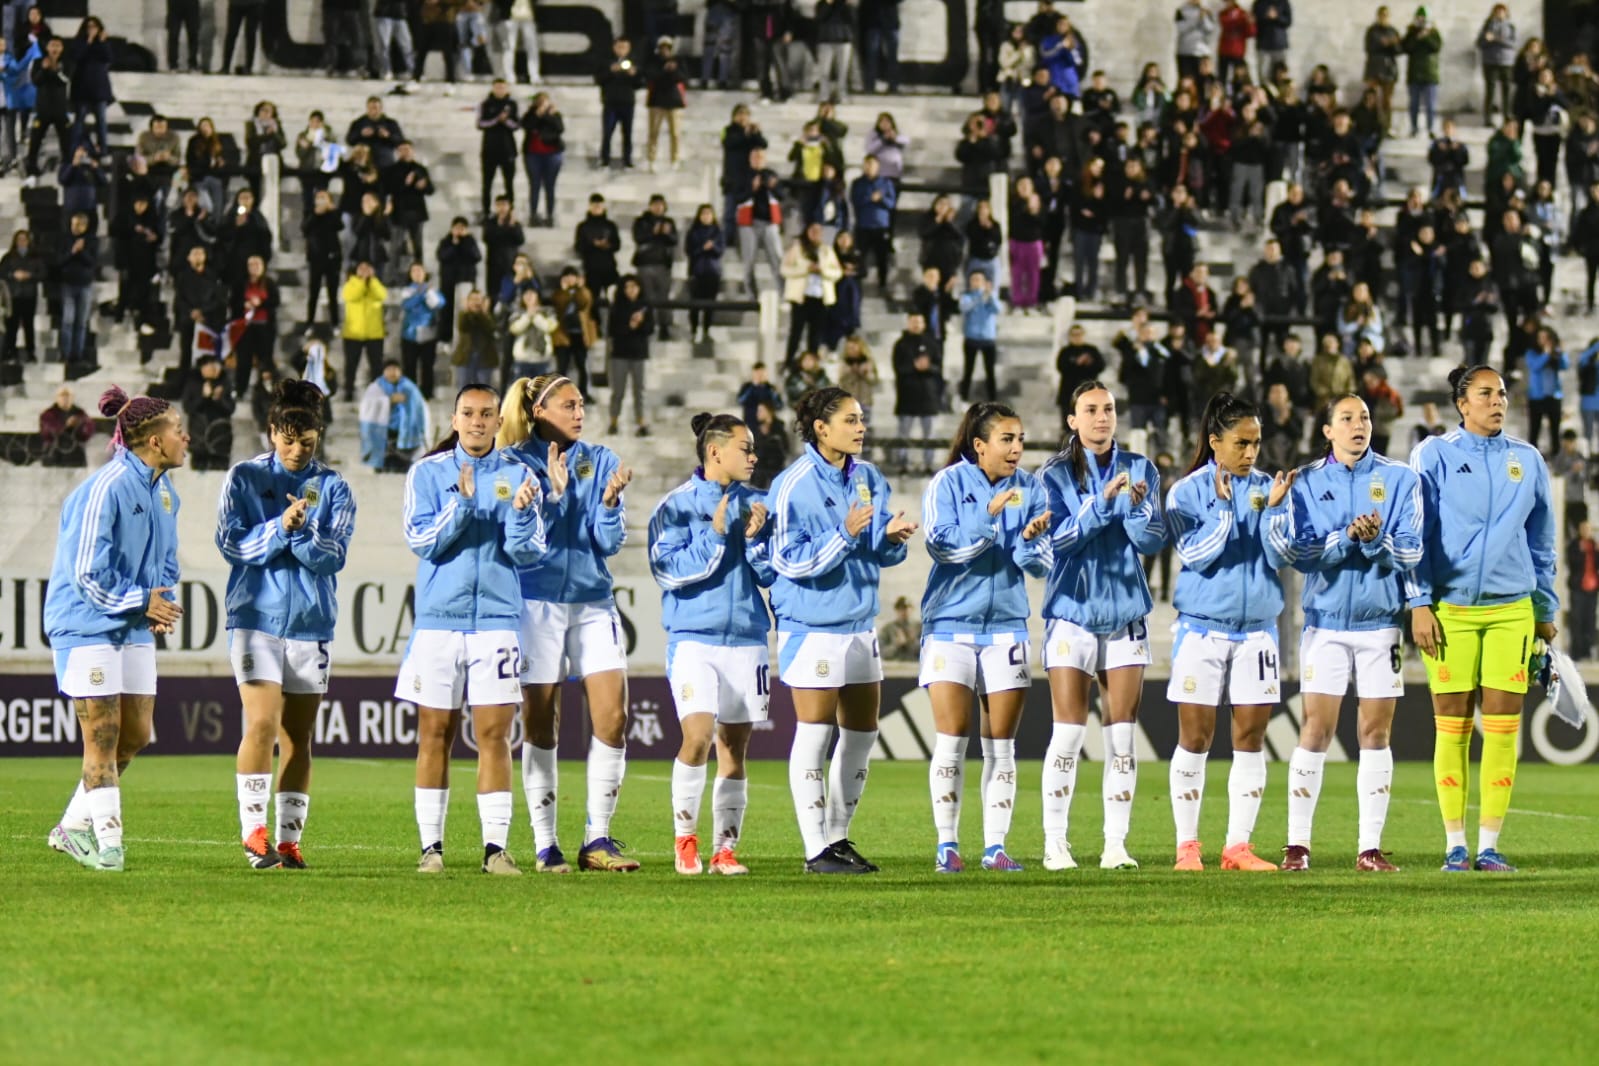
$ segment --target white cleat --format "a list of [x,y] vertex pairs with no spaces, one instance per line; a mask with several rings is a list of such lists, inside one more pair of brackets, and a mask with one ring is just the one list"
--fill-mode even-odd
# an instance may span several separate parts
[[1063,871],[1077,868],[1078,864],[1072,855],[1068,841],[1062,837],[1047,842],[1043,862],[1044,869],[1050,871]]
[[1139,864],[1126,850],[1123,844],[1107,845],[1100,858],[1100,869],[1139,869]]

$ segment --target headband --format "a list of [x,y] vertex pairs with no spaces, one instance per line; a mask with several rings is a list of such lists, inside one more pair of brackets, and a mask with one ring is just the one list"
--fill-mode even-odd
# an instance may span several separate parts
[[564,376],[557,376],[549,382],[533,401],[533,407],[540,406],[554,388],[564,383],[570,383],[570,379]]

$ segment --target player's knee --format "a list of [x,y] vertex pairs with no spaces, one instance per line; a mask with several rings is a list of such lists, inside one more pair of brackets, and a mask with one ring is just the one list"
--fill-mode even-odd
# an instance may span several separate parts
[[451,732],[449,716],[442,714],[420,714],[417,726],[418,744],[425,748],[444,746],[448,744]]
[[1386,748],[1390,746],[1391,726],[1389,721],[1363,721],[1358,724],[1358,739],[1359,747],[1364,750],[1373,750]]
[[128,726],[120,730],[116,746],[119,763],[127,763],[151,742],[151,727],[147,724]]

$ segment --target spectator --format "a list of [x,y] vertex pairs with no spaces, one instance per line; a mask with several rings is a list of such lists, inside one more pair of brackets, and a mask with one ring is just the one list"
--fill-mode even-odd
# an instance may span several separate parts
[[801,398],[807,393],[816,389],[828,387],[832,384],[821,364],[818,354],[811,350],[802,351],[797,360],[786,367],[784,390],[789,404],[797,408]]
[[778,75],[774,87],[775,101],[785,101],[804,89],[817,83],[817,65],[810,48],[804,40],[796,39],[791,25],[782,31],[773,50],[773,59]]
[[1038,62],[1049,71],[1049,80],[1052,87],[1074,104],[1081,95],[1081,77],[1086,64],[1086,56],[1072,28],[1069,18],[1061,15],[1050,33],[1039,42]]
[[1466,284],[1457,296],[1462,317],[1460,335],[1465,351],[1465,360],[1469,365],[1486,364],[1488,351],[1493,339],[1493,319],[1500,309],[1498,289],[1488,270],[1488,263],[1479,257],[1474,257],[1469,264]]
[[742,195],[736,209],[740,254],[744,265],[746,289],[752,297],[758,296],[755,280],[755,261],[758,253],[764,255],[772,271],[774,284],[781,289],[783,284],[781,269],[783,251],[781,246],[782,198],[784,189],[776,174],[766,167],[765,149],[757,147],[750,151],[749,187]]
[[1362,281],[1355,283],[1339,318],[1337,330],[1342,342],[1342,349],[1346,355],[1352,355],[1361,339],[1370,340],[1378,352],[1383,351],[1385,346],[1383,313],[1377,305],[1366,282]]
[[165,232],[163,223],[148,195],[142,194],[120,210],[111,227],[112,235],[116,242],[117,261],[120,277],[116,316],[119,322],[125,313],[133,316],[135,326],[142,326],[154,316],[154,297],[159,285],[159,268],[158,259]]
[[539,226],[539,206],[542,192],[546,207],[542,224],[546,229],[555,227],[555,188],[564,160],[564,121],[552,97],[546,91],[535,94],[520,122],[525,132],[523,158],[529,186],[529,226]]
[[844,340],[838,386],[851,394],[861,404],[864,422],[869,426],[877,388],[880,383],[880,375],[865,338],[859,333],[854,333]]
[[191,439],[189,461],[190,468],[197,471],[225,471],[230,467],[233,442],[232,418],[235,408],[235,398],[222,377],[223,363],[214,355],[205,355],[198,360],[196,373],[192,375],[184,387],[182,403]]
[[524,231],[513,215],[510,197],[502,195],[495,198],[493,215],[484,223],[484,247],[486,251],[486,269],[487,293],[498,293],[503,277],[510,272],[515,258],[525,241]]
[[[228,0],[226,35],[222,70],[239,76],[253,73],[257,44],[261,37],[263,12],[266,0]],[[233,61],[238,35],[242,28],[244,36],[244,63],[234,68]]]
[[106,178],[87,144],[79,143],[73,148],[71,158],[63,160],[58,175],[62,212],[68,217],[75,212],[84,212],[92,220],[91,229],[97,229],[100,212],[100,194]]
[[304,213],[309,214],[313,207],[317,190],[327,189],[334,174],[339,172],[344,156],[344,148],[337,143],[334,133],[326,124],[322,112],[318,110],[309,113],[307,126],[296,138],[296,157]]
[[[200,72],[202,68],[198,55],[201,20],[200,0],[168,0],[166,16],[167,44],[166,56],[168,70],[177,73]],[[187,32],[187,63],[179,64],[179,44],[181,35]]]
[[1194,396],[1208,398],[1222,391],[1238,394],[1242,381],[1238,353],[1223,343],[1220,332],[1212,330],[1205,336],[1191,370]]
[[1566,163],[1570,202],[1569,216],[1574,220],[1582,209],[1593,200],[1591,188],[1599,179],[1599,119],[1591,112],[1580,112],[1566,143]]
[[781,271],[784,282],[784,298],[790,309],[790,329],[786,348],[785,367],[791,367],[800,348],[802,331],[808,351],[819,349],[826,311],[836,301],[836,284],[843,274],[833,249],[823,241],[820,223],[810,223],[782,258]]
[[361,463],[380,473],[404,473],[419,452],[428,442],[428,411],[420,390],[403,372],[399,361],[389,359],[384,361],[380,373],[365,390],[358,412],[361,446]]
[[1072,286],[1078,300],[1099,300],[1099,251],[1105,240],[1105,231],[1109,223],[1104,184],[1097,181],[1090,185],[1072,211]]
[[791,181],[802,202],[811,202],[815,197],[815,186],[821,182],[823,165],[832,148],[822,133],[820,123],[813,119],[803,126],[801,137],[794,142],[787,159],[794,164]]
[[887,83],[887,94],[898,95],[900,83],[899,53],[901,25],[899,7],[902,0],[861,0],[859,19],[862,36],[860,61],[862,89],[867,93],[875,93],[880,66]]
[[274,364],[273,349],[277,335],[277,313],[280,301],[278,284],[266,274],[266,264],[261,256],[248,257],[245,276],[233,286],[229,310],[232,321],[243,323],[233,347],[235,362],[235,394],[241,398],[249,391],[253,369],[258,366],[264,369]]
[[631,43],[626,37],[618,37],[612,44],[612,54],[608,62],[597,71],[595,79],[600,89],[602,108],[602,136],[599,164],[602,168],[609,167],[612,161],[611,145],[613,134],[620,128],[622,141],[621,166],[625,169],[632,169],[632,131],[637,91],[644,81],[643,73],[631,59]]
[[1573,659],[1584,660],[1594,657],[1596,634],[1596,612],[1599,608],[1599,544],[1595,540],[1591,521],[1583,521],[1578,524],[1576,535],[1567,542],[1565,554],[1569,601],[1567,626],[1570,632],[1568,650]]
[[344,389],[344,402],[354,402],[354,389],[363,355],[369,368],[368,382],[378,376],[383,358],[385,331],[383,304],[387,296],[387,289],[378,278],[372,263],[363,261],[358,263],[343,286],[341,295],[344,305],[343,332],[346,370]]
[[259,198],[263,159],[269,155],[278,157],[281,164],[281,156],[287,144],[275,104],[263,100],[257,104],[245,128],[245,174],[255,195]]
[[961,165],[961,189],[969,205],[988,196],[990,179],[993,174],[1003,171],[1008,154],[998,138],[992,132],[989,122],[980,114],[973,114],[966,120],[963,139],[956,145],[955,158]]
[[490,50],[490,40],[486,14],[487,0],[464,0],[456,9],[454,38],[459,54],[458,63],[461,79],[470,82],[476,80],[476,53],[479,48]]
[[[960,276],[960,270],[965,258],[965,237],[958,223],[956,209],[947,195],[939,194],[919,225],[921,245],[920,266],[936,269],[939,273],[933,287],[944,285]],[[943,332],[941,324],[930,320],[930,331],[942,338]]]
[[[10,296],[9,312],[6,316],[4,345],[0,352],[0,362],[24,361],[31,363],[36,361],[35,317],[37,312],[39,284],[45,277],[44,259],[33,249],[32,232],[26,229],[18,229],[13,235],[10,247],[0,259],[0,280]],[[19,328],[23,334],[25,349],[20,357],[15,346]]]
[[654,325],[652,312],[644,299],[638,277],[628,274],[621,281],[616,301],[611,307],[608,334],[610,338],[610,434],[617,434],[624,397],[631,381],[636,434],[647,438],[650,434],[645,404],[645,371]]
[[752,120],[749,105],[739,104],[733,108],[730,121],[721,134],[722,156],[721,187],[724,199],[723,216],[725,241],[729,246],[737,241],[736,212],[750,185],[750,151],[757,147],[766,148],[767,142],[758,125]]
[[330,77],[346,72],[360,73],[366,65],[368,58],[367,49],[365,0],[323,0],[322,7],[323,52],[322,65]]
[[1380,366],[1369,366],[1362,373],[1360,395],[1370,411],[1372,425],[1371,448],[1381,455],[1389,454],[1393,425],[1404,413],[1404,404],[1401,396],[1388,381]]
[[[1246,59],[1249,40],[1255,38],[1257,31],[1256,19],[1239,4],[1238,0],[1225,0],[1216,15],[1219,34],[1217,53],[1219,60],[1219,80],[1226,85],[1232,85],[1234,68],[1242,67],[1247,71]],[[1260,80],[1264,85],[1270,81],[1271,66],[1262,54],[1259,64]]]
[[[494,12],[496,19],[493,49],[490,54],[491,63],[497,74],[509,81],[537,85],[541,82],[541,60],[535,16],[535,0],[494,0]],[[525,61],[527,78],[518,78],[516,63],[519,41]]]
[[1171,350],[1155,338],[1155,327],[1148,319],[1147,310],[1136,309],[1130,331],[1119,334],[1113,344],[1121,356],[1117,379],[1126,391],[1129,430],[1147,430],[1151,440],[1151,448],[1163,446],[1170,409],[1171,383],[1175,375]]
[[675,53],[675,43],[668,37],[663,37],[658,41],[656,54],[650,66],[646,83],[646,104],[648,112],[648,134],[646,156],[650,173],[655,172],[659,134],[663,123],[668,129],[672,170],[681,170],[680,142],[682,127],[682,115],[686,105],[687,78]]
[[1543,423],[1547,420],[1550,426],[1550,451],[1545,454],[1552,457],[1560,450],[1560,428],[1563,395],[1560,374],[1570,368],[1570,360],[1566,352],[1560,348],[1558,339],[1552,330],[1546,327],[1538,330],[1536,336],[1536,347],[1525,352],[1526,389],[1529,417],[1529,442],[1536,446]]
[[1187,334],[1202,345],[1211,331],[1221,308],[1213,290],[1208,286],[1209,270],[1206,264],[1200,263],[1195,265],[1171,297],[1170,307],[1173,318],[1185,325]]
[[869,267],[871,259],[876,261],[879,288],[886,293],[889,261],[892,245],[892,225],[897,193],[894,182],[882,174],[879,159],[874,153],[864,157],[862,172],[850,185],[850,199],[856,226],[854,233],[863,259]]
[[[1416,273],[1411,305],[1414,355],[1421,356],[1424,350],[1424,338],[1430,339],[1432,356],[1441,356],[1441,332],[1439,326],[1439,295],[1444,289],[1444,280],[1446,269],[1446,248],[1437,238],[1432,225],[1424,225],[1418,229],[1410,248]],[[1395,337],[1395,345],[1402,341],[1402,337]]]
[[408,270],[408,282],[401,294],[401,335],[402,367],[405,378],[416,382],[424,398],[429,401],[434,400],[434,369],[440,312],[446,308],[446,299],[431,281],[425,265],[419,261],[413,261]]
[[406,139],[400,124],[393,118],[385,114],[382,99],[376,96],[367,97],[364,114],[353,121],[347,133],[345,144],[351,148],[365,146],[370,149],[374,165],[381,171],[393,163],[397,145]]
[[1507,323],[1513,330],[1526,315],[1537,309],[1540,254],[1537,242],[1524,230],[1521,213],[1513,208],[1503,212],[1501,232],[1490,242],[1494,278]]
[[141,132],[136,140],[136,154],[145,160],[149,177],[154,186],[154,198],[158,211],[165,211],[167,203],[166,193],[177,170],[183,163],[182,145],[177,134],[171,131],[168,119],[163,115],[158,114],[151,117],[147,129]]
[[1215,14],[1210,11],[1201,0],[1184,0],[1176,11],[1177,57],[1178,79],[1197,78],[1200,72],[1200,58],[1213,56],[1219,28]]
[[518,124],[518,106],[510,94],[510,87],[504,78],[494,78],[489,95],[480,103],[477,113],[477,126],[481,133],[480,151],[482,212],[486,217],[490,214],[495,173],[499,174],[504,185],[506,198],[514,204],[514,171],[517,152],[515,134]]
[[1375,21],[1365,31],[1364,43],[1365,63],[1362,80],[1377,87],[1378,91],[1385,136],[1393,137],[1392,114],[1392,98],[1399,74],[1398,58],[1402,50],[1400,33],[1391,25],[1389,8],[1385,4],[1377,9]]
[[223,326],[230,292],[216,269],[211,266],[206,248],[202,244],[189,248],[186,259],[187,267],[175,272],[173,318],[179,339],[180,351],[179,371],[186,375],[190,372],[196,333],[208,334],[214,338]]
[[983,361],[988,398],[991,402],[997,399],[995,364],[997,356],[997,326],[1000,309],[991,278],[980,269],[969,274],[967,291],[959,298],[962,317],[964,366],[959,392],[962,402],[968,401],[976,360],[980,355]]
[[1128,302],[1148,301],[1149,220],[1150,214],[1157,202],[1157,193],[1149,180],[1141,159],[1130,158],[1124,163],[1120,180],[1113,184],[1109,203],[1106,208],[1115,251],[1114,290]]
[[1441,196],[1446,189],[1456,189],[1463,198],[1466,190],[1465,175],[1470,159],[1468,147],[1455,137],[1456,127],[1453,118],[1445,118],[1442,123],[1442,135],[1433,141],[1428,153],[1428,160],[1433,172],[1431,196],[1435,199]]
[[757,460],[756,468],[751,480],[752,486],[764,490],[770,487],[773,480],[787,464],[792,448],[785,425],[776,418],[775,407],[764,402],[757,405],[755,421],[750,423]]
[[608,290],[618,282],[619,276],[616,257],[620,246],[620,230],[608,216],[605,198],[597,192],[590,195],[587,215],[576,228],[574,241],[582,266],[582,275],[591,291],[600,302],[604,302]]
[[847,232],[850,227],[849,203],[843,180],[833,162],[824,160],[820,181],[814,186],[811,199],[802,205],[802,217],[807,223],[813,221],[821,225],[824,243],[832,245],[841,232]]
[[585,403],[592,403],[588,387],[587,353],[599,338],[594,315],[594,297],[579,271],[571,266],[561,272],[558,288],[551,301],[557,324],[552,336],[558,373],[564,376],[573,375]]
[[838,234],[833,243],[833,250],[839,264],[841,276],[835,287],[835,303],[825,311],[821,347],[829,351],[838,350],[841,340],[860,331],[862,298],[860,278],[861,258],[855,247],[853,236],[847,231]]
[[660,340],[671,340],[672,311],[659,306],[670,299],[672,267],[678,242],[678,230],[675,222],[667,213],[666,198],[658,193],[651,195],[647,209],[633,224],[632,233],[635,250],[632,261],[646,302],[653,309]]
[[1599,180],[1590,185],[1588,202],[1575,217],[1572,229],[1571,243],[1573,250],[1583,258],[1586,268],[1586,310],[1591,314],[1595,311],[1595,291],[1596,281],[1599,277]]
[[921,624],[911,618],[911,602],[906,596],[899,596],[894,603],[894,619],[883,627],[879,640],[884,661],[916,662],[919,658],[921,643]]
[[1195,266],[1197,255],[1197,244],[1200,221],[1191,195],[1185,186],[1178,185],[1171,189],[1170,202],[1159,223],[1162,233],[1162,255],[1165,271],[1164,297],[1169,302],[1179,287],[1179,283]]
[[1418,117],[1422,108],[1426,110],[1426,131],[1429,138],[1433,137],[1433,127],[1438,98],[1439,74],[1439,55],[1442,45],[1440,33],[1430,20],[1426,6],[1417,7],[1415,17],[1407,29],[1400,45],[1407,58],[1406,78],[1409,95],[1409,113],[1412,137],[1419,136]]
[[376,193],[368,192],[362,195],[360,214],[353,221],[348,262],[352,267],[359,262],[366,261],[372,264],[379,278],[387,277],[392,231],[388,215],[384,214],[382,199]]
[[1244,276],[1238,276],[1233,279],[1230,291],[1218,317],[1226,345],[1237,353],[1243,379],[1236,391],[1252,399],[1257,396],[1256,381],[1257,356],[1261,349],[1262,320],[1255,293],[1248,278]]
[[488,296],[495,310],[505,316],[515,313],[524,292],[529,290],[542,291],[539,280],[534,272],[531,258],[525,254],[517,254],[513,261],[510,273],[502,277],[499,289]]
[[1003,229],[994,218],[990,201],[985,197],[977,202],[973,217],[965,227],[966,259],[963,272],[968,279],[974,271],[981,271],[990,280],[990,284],[997,295],[1001,251],[1004,245]]
[[27,177],[23,187],[36,187],[40,170],[38,162],[40,148],[47,131],[53,129],[57,136],[59,159],[69,159],[72,137],[69,98],[71,82],[62,59],[64,44],[59,38],[50,38],[43,46],[43,57],[32,64],[28,74],[35,96],[33,118],[29,128],[28,154],[24,166]]
[[510,370],[506,383],[515,378],[532,378],[550,372],[553,347],[552,335],[556,325],[555,318],[542,304],[538,290],[530,287],[521,291],[518,303],[509,316],[508,330],[512,338]]
[[774,410],[781,409],[783,405],[782,395],[770,381],[768,366],[763,362],[756,362],[751,369],[750,380],[742,384],[735,400],[740,405],[746,424],[754,425],[758,406],[764,404],[771,406]]
[[1579,409],[1581,413],[1582,439],[1587,453],[1592,456],[1599,447],[1599,339],[1595,339],[1577,358],[1577,380],[1579,391]]
[[1502,118],[1512,115],[1512,75],[1516,57],[1518,38],[1517,29],[1505,4],[1495,4],[1479,32],[1476,44],[1484,76],[1483,120],[1491,129],[1494,95],[1497,87],[1501,100],[1499,111]]
[[[389,80],[397,72],[399,82],[412,85],[420,77],[421,67],[417,60],[408,17],[407,0],[375,0],[374,12],[375,50],[374,72],[380,80]],[[396,72],[393,67],[392,59],[394,47],[400,48],[401,64]]]
[[456,291],[461,286],[475,286],[477,279],[477,265],[483,258],[475,238],[470,233],[467,219],[458,216],[452,219],[449,233],[441,240],[436,251],[441,291],[445,301],[442,311],[439,332],[439,341],[448,343],[453,339],[454,333]]
[[[1012,308],[1018,308],[1027,315],[1039,304],[1041,275],[1044,256],[1044,222],[1042,202],[1035,190],[1024,198],[1019,195],[1011,207],[1009,252],[1010,258],[1010,294]],[[1022,187],[1020,180],[1017,185],[1018,195]]]
[[69,233],[62,242],[56,265],[61,305],[59,349],[62,362],[70,365],[91,363],[87,343],[98,250],[98,238],[90,230],[90,216],[79,212],[71,215]]
[[854,13],[847,0],[818,0],[815,12],[817,43],[817,92],[819,101],[843,102],[847,99],[855,32],[854,25]]
[[[932,426],[933,420],[944,408],[944,383],[939,368],[937,354],[923,331],[921,317],[913,312],[908,318],[907,331],[895,345],[894,358],[898,436],[902,439],[911,439],[916,423],[920,424],[923,451],[922,472],[931,472],[935,461],[935,445]],[[909,474],[909,449],[903,446],[898,450],[897,461],[903,471]]]
[[1289,471],[1299,465],[1304,438],[1303,420],[1290,402],[1288,390],[1281,382],[1268,385],[1265,403],[1261,412],[1261,440],[1258,464],[1263,471]]
[[96,121],[97,155],[102,158],[108,157],[106,114],[108,105],[114,101],[110,80],[112,53],[105,27],[98,17],[90,15],[84,19],[73,44],[71,63],[70,94],[75,110],[73,136],[78,142],[85,145],[90,144],[87,132],[87,117],[92,111]]
[[1339,314],[1348,300],[1355,283],[1345,267],[1343,250],[1331,247],[1326,253],[1312,280],[1312,310],[1318,335],[1337,332]]
[[424,227],[429,218],[427,199],[435,193],[428,168],[416,160],[413,143],[405,139],[397,147],[397,159],[383,175],[389,214],[393,225],[402,239],[398,250],[401,257],[408,260],[421,259],[424,254]]
[[1536,181],[1553,184],[1556,180],[1560,150],[1571,123],[1569,103],[1559,90],[1553,69],[1546,67],[1538,72],[1530,92],[1526,94],[1520,112],[1531,128],[1537,168]]
[[1330,333],[1321,336],[1319,352],[1311,359],[1309,375],[1315,410],[1321,410],[1339,397],[1353,393],[1356,384],[1351,361],[1341,352],[1338,336]]
[[[722,261],[726,248],[723,230],[711,204],[701,204],[696,213],[695,220],[685,235],[684,249],[688,267],[689,295],[691,300],[702,302],[714,301],[719,297],[722,279]],[[709,341],[709,332],[714,312],[691,308],[689,314],[691,340]]]
[[84,468],[87,464],[85,444],[96,432],[96,423],[86,412],[75,404],[73,391],[68,385],[62,385],[55,391],[54,402],[39,415],[39,436],[42,467]]
[[[447,81],[453,83],[457,81],[458,52],[455,41],[456,0],[421,0],[418,28],[415,76],[419,81],[424,73],[428,55],[433,52],[439,52],[443,59]],[[472,74],[470,64],[462,74],[469,78]]]
[[168,257],[169,264],[186,261],[190,249],[199,246],[209,251],[215,245],[216,237],[213,218],[209,210],[202,205],[199,191],[191,186],[181,192],[178,209],[167,216],[169,234]]
[[1289,41],[1288,31],[1293,21],[1291,0],[1256,0],[1253,6],[1253,16],[1257,33],[1256,46],[1260,85],[1273,85],[1278,69],[1286,70],[1288,65]]
[[457,390],[469,384],[493,382],[500,361],[498,327],[487,298],[481,290],[473,289],[467,295],[465,303],[458,317],[455,330],[455,342],[452,358],[454,384]]
[[1282,339],[1280,352],[1267,364],[1263,380],[1269,392],[1273,385],[1282,385],[1286,391],[1288,399],[1301,414],[1311,413],[1315,405],[1315,397],[1310,384],[1310,368],[1302,353],[1302,342],[1297,334],[1289,333]]
[[739,62],[740,22],[740,5],[731,0],[708,0],[703,33],[704,45],[702,60],[702,83],[707,90],[714,85],[724,91],[731,91],[742,78]]
[[1087,342],[1084,327],[1079,323],[1073,323],[1067,334],[1067,342],[1057,353],[1056,364],[1059,380],[1057,391],[1057,405],[1060,409],[1064,436],[1069,429],[1066,419],[1072,413],[1071,398],[1077,387],[1085,382],[1099,379],[1106,367],[1105,359],[1097,347]]

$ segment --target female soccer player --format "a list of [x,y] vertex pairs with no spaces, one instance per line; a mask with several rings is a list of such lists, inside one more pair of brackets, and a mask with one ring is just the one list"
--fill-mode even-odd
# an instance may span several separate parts
[[[1555,520],[1550,508],[1549,472],[1535,446],[1503,433],[1508,394],[1500,375],[1481,365],[1454,369],[1448,377],[1462,426],[1445,435],[1426,439],[1412,453],[1411,466],[1420,477],[1426,510],[1422,560],[1410,576],[1407,589],[1414,638],[1426,667],[1435,710],[1435,779],[1446,833],[1445,871],[1515,872],[1496,847],[1515,780],[1520,717],[1534,639],[1554,640],[1559,602],[1555,587]],[[1478,849],[1474,865],[1467,850],[1464,821],[1475,693],[1480,693],[1483,732]]]
[[1403,691],[1400,620],[1404,605],[1400,581],[1421,559],[1422,508],[1420,482],[1407,466],[1371,450],[1372,420],[1364,400],[1350,395],[1334,400],[1324,415],[1322,432],[1330,447],[1326,457],[1303,468],[1292,490],[1289,559],[1306,576],[1302,597],[1304,624],[1300,653],[1303,720],[1289,769],[1288,842],[1280,868],[1291,871],[1309,870],[1312,820],[1319,795],[1326,752],[1336,729],[1341,703],[1352,679],[1357,693],[1360,757],[1357,779],[1359,826],[1356,870],[1394,872],[1380,848],[1394,770],[1389,738],[1396,702]]
[[701,413],[692,420],[700,469],[659,503],[649,523],[650,570],[662,589],[663,623],[668,635],[667,672],[684,737],[672,770],[676,871],[689,876],[701,873],[697,827],[713,733],[718,744],[718,775],[713,795],[715,849],[709,867],[715,874],[738,875],[749,872],[735,855],[747,802],[745,759],[754,722],[767,721],[770,686],[768,640],[772,620],[761,591],[773,582],[764,494],[748,486],[757,461],[750,430],[736,417]]
[[538,479],[512,453],[495,449],[495,434],[500,429],[499,395],[491,386],[467,385],[457,394],[449,436],[408,471],[404,500],[404,527],[407,543],[420,558],[416,580],[415,627],[397,680],[396,697],[418,704],[418,751],[415,804],[422,852],[417,871],[442,874],[444,829],[448,805],[450,750],[463,722],[458,710],[469,705],[478,753],[477,794],[484,847],[483,872],[501,875],[521,874],[506,848],[512,811],[510,736],[520,699],[518,673],[522,652],[517,631],[522,608],[516,580],[516,568],[535,565],[547,551]]
[[[308,381],[280,381],[267,420],[272,451],[234,466],[224,482],[215,544],[231,568],[226,597],[230,655],[243,706],[244,730],[236,761],[236,789],[246,861],[254,868],[306,868],[299,844],[308,814],[312,734],[320,701],[327,690],[336,617],[336,574],[343,568],[354,525],[356,505],[345,480],[315,458],[324,427],[322,392]],[[274,851],[267,826],[267,799],[272,783],[273,746],[282,750],[276,804],[277,847]]]
[[586,835],[578,857],[580,869],[630,873],[640,866],[609,833],[626,767],[626,651],[606,560],[619,551],[626,537],[623,491],[633,476],[609,448],[583,441],[584,400],[577,386],[569,378],[553,374],[515,381],[506,396],[499,442],[535,471],[546,491],[549,548],[543,562],[519,570],[522,599],[523,781],[531,818],[539,872],[570,873],[556,836],[558,697],[560,683],[570,678],[582,679],[593,733],[588,754]]
[[45,630],[53,649],[59,690],[73,700],[84,746],[82,777],[59,824],[49,833],[48,845],[92,869],[121,872],[125,866],[119,780],[137,752],[150,742],[156,684],[154,633],[169,633],[183,613],[170,594],[178,581],[176,516],[180,505],[168,472],[184,465],[189,444],[179,413],[164,400],[142,396],[131,399],[115,385],[100,396],[99,413],[115,420],[113,458],[70,493],[64,503],[44,615]]
[[1151,661],[1146,620],[1152,605],[1141,558],[1157,553],[1165,543],[1158,471],[1145,456],[1121,450],[1116,444],[1117,412],[1112,394],[1097,380],[1081,383],[1071,394],[1067,444],[1039,471],[1052,514],[1058,516],[1051,537],[1055,557],[1046,588],[1044,665],[1049,675],[1054,721],[1042,779],[1046,870],[1075,869],[1068,839],[1069,812],[1087,721],[1091,683],[1099,681],[1105,754],[1102,785],[1104,841],[1100,864],[1103,869],[1138,868],[1125,846],[1137,778],[1134,736],[1145,668]]
[[[1179,707],[1179,740],[1170,768],[1171,799],[1176,827],[1178,870],[1203,870],[1197,834],[1208,754],[1219,706],[1225,694],[1232,706],[1233,762],[1229,779],[1229,824],[1222,869],[1276,871],[1276,865],[1254,855],[1250,841],[1268,778],[1263,743],[1267,722],[1279,696],[1277,620],[1284,602],[1276,570],[1287,562],[1279,545],[1287,543],[1288,495],[1297,472],[1279,473],[1274,478],[1254,469],[1262,434],[1256,407],[1224,391],[1211,397],[1202,416],[1199,443],[1188,473],[1172,487],[1166,502],[1167,519],[1182,566],[1173,601],[1178,613],[1167,698]],[[1280,540],[1267,535],[1270,526],[1280,530]]]
[[981,700],[982,793],[985,846],[982,868],[1015,872],[1024,869],[1004,851],[1016,795],[1015,738],[1030,681],[1026,576],[1044,577],[1053,559],[1047,531],[1051,520],[1044,493],[1034,476],[1019,469],[1024,440],[1022,422],[1010,407],[990,402],[971,405],[962,420],[943,469],[931,479],[922,499],[927,549],[933,561],[921,607],[923,624],[919,684],[929,690],[937,733],[928,776],[937,841],[935,871],[961,873],[965,868],[958,849],[958,832],[972,697]]
[[[874,465],[856,459],[863,449],[866,429],[860,404],[844,390],[828,387],[807,392],[796,406],[796,424],[807,447],[775,480],[769,492],[773,522],[773,608],[779,630],[779,676],[793,691],[797,723],[789,767],[789,779],[810,874],[853,874],[875,872],[877,868],[862,857],[848,837],[851,821],[865,788],[871,752],[876,742],[882,670],[875,633],[880,569],[905,560],[905,543],[919,527],[889,509],[890,486]],[[841,732],[827,781],[827,753],[835,721]]]

